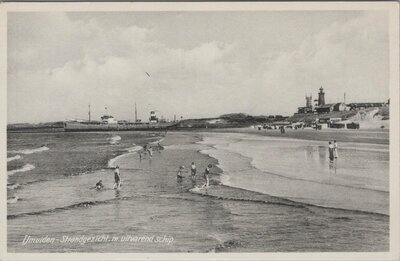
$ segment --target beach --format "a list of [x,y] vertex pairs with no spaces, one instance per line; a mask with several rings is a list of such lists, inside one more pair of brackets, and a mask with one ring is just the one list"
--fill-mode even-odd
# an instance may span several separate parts
[[[62,175],[33,182],[22,183],[24,177],[31,182],[30,172],[38,171],[41,165],[28,161],[37,168],[13,174],[8,178],[22,186],[8,189],[8,194],[18,195],[18,201],[8,204],[8,252],[260,252],[389,251],[389,229],[388,172],[389,158],[387,132],[359,132],[347,142],[349,132],[338,131],[332,136],[323,131],[313,135],[306,131],[288,131],[286,138],[273,134],[269,136],[250,129],[179,132],[168,132],[166,136],[156,134],[145,139],[127,135],[108,135],[100,138],[108,140],[109,155],[103,156],[104,160],[88,172],[80,175]],[[339,142],[339,160],[332,166],[327,157],[327,137],[335,137]],[[195,184],[190,178],[186,171],[182,182],[177,182],[177,170],[182,164],[189,170],[191,162],[196,162],[197,172]],[[48,144],[49,149],[31,154],[16,153],[9,154],[10,162],[17,165],[21,159],[13,158],[20,154],[26,160],[32,155],[44,156],[55,150]],[[164,149],[154,151],[152,157],[145,153],[141,158],[137,152],[147,143],[161,145]],[[120,166],[122,185],[121,190],[112,190],[114,176],[112,166]],[[204,183],[203,172],[208,164],[212,164],[210,188],[199,189]],[[90,188],[101,178],[106,188],[99,191]],[[96,151],[96,147],[84,151]],[[33,240],[26,239],[28,234]]]
[[356,130],[340,129],[327,129],[317,130],[309,128],[296,130],[290,129],[286,129],[285,135],[281,135],[278,130],[271,130],[265,129],[259,130],[254,127],[246,127],[244,128],[239,128],[213,129],[207,130],[211,132],[234,133],[242,133],[258,135],[262,136],[275,137],[281,137],[306,140],[316,140],[321,141],[336,140],[340,142],[353,142],[360,143],[383,144],[389,144],[389,129],[360,129]]

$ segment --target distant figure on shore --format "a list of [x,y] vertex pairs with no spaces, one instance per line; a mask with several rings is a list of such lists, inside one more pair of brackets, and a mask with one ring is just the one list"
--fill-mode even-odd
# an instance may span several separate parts
[[338,145],[335,139],[333,144],[334,148],[334,158],[338,158]]
[[281,135],[285,134],[285,131],[284,126],[280,126],[280,129]]
[[195,177],[197,170],[196,171],[196,166],[194,162],[192,162],[191,167],[191,178],[193,182],[195,181]]
[[205,170],[204,175],[205,181],[205,185],[204,183],[203,187],[209,187],[209,178],[210,170],[212,167],[212,166],[210,163]]
[[182,182],[183,177],[183,173],[182,173],[185,168],[184,166],[180,166],[177,172],[177,181],[178,183]]
[[96,183],[95,187],[98,191],[99,190],[105,187],[104,186],[102,183],[102,180],[100,180]]
[[153,153],[152,150],[152,149],[149,145],[148,150],[148,152],[150,156],[151,159]]
[[331,141],[329,141],[329,145],[328,147],[329,153],[329,157],[330,161],[333,161],[334,159],[334,146]]
[[120,175],[119,166],[117,165],[114,171],[114,178],[115,182],[113,187],[115,188],[113,189],[119,189],[121,186],[121,180]]

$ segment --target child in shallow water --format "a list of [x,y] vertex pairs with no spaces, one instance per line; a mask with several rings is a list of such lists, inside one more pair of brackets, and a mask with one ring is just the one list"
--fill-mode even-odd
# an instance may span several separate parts
[[98,191],[99,190],[105,187],[104,186],[102,183],[102,180],[100,180],[96,183],[95,187]]
[[177,181],[180,182],[181,182],[183,178],[183,174],[182,173],[185,168],[184,166],[180,166],[177,172]]
[[191,167],[191,178],[193,182],[195,182],[196,170],[196,166],[194,162],[192,162]]

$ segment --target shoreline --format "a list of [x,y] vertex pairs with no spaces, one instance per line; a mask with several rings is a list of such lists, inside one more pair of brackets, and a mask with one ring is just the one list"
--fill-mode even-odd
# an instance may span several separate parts
[[[371,212],[371,211],[356,209],[351,209],[321,205],[302,202],[268,194],[269,193],[259,192],[240,187],[234,186],[235,185],[224,184],[221,178],[224,172],[223,167],[221,167],[218,160],[209,154],[204,150],[198,150],[198,152],[209,157],[214,160],[216,169],[215,174],[213,171],[211,176],[210,174],[210,186],[213,180],[214,186],[221,186],[233,189],[236,189],[245,191],[266,196],[270,200],[271,198],[276,199],[282,203],[282,200],[292,206],[296,205],[300,205],[306,207],[326,209],[345,211],[368,214],[390,217],[389,213]],[[380,193],[389,194],[389,191],[370,189],[372,188],[356,188],[349,185],[336,185],[339,186],[344,187],[352,189],[367,190],[375,191]],[[215,196],[209,195],[207,190],[205,193],[201,191],[195,191],[191,189],[190,192],[204,196],[211,196],[217,199],[223,199],[217,195]],[[263,200],[258,203],[273,203],[272,202]],[[320,183],[317,181],[313,181],[298,179],[307,182],[311,182]],[[290,179],[289,177],[277,175],[278,176],[286,179]],[[204,136],[202,136],[200,141],[196,141],[197,144],[203,140]],[[230,200],[238,200],[233,198],[223,198]],[[279,135],[277,138],[286,138]],[[253,134],[251,133],[243,133],[246,134]],[[322,182],[321,185],[325,185]]]
[[376,129],[372,130],[334,130],[336,129],[318,130],[309,129],[301,130],[296,130],[288,129],[283,135],[277,130],[258,130],[254,128],[231,128],[227,129],[209,129],[198,131],[200,133],[204,132],[217,133],[237,133],[248,134],[271,137],[278,137],[295,139],[306,140],[323,141],[336,140],[339,142],[366,143],[376,144],[389,145],[389,131]]

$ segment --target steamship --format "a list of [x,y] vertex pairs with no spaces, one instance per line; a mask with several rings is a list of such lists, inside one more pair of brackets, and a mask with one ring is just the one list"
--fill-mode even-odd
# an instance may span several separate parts
[[118,131],[141,130],[165,130],[177,124],[177,122],[168,122],[164,120],[157,117],[155,111],[151,111],[150,114],[149,122],[142,122],[136,119],[136,109],[135,112],[135,122],[131,122],[123,120],[118,121],[112,116],[107,114],[101,117],[101,121],[94,121],[90,120],[90,109],[89,111],[89,120],[69,120],[64,122],[64,131],[68,132],[79,131]]

